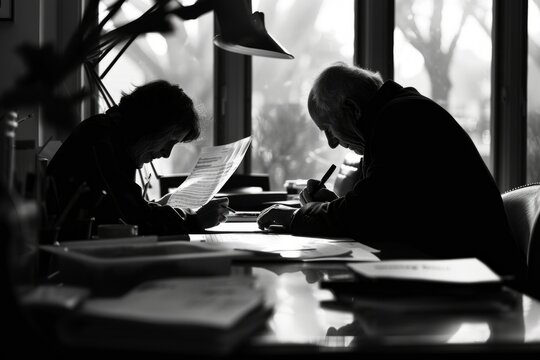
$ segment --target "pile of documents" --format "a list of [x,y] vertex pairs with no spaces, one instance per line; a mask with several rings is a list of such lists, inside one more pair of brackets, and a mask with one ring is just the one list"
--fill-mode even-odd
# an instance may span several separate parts
[[331,290],[336,295],[336,300],[326,302],[322,305],[328,307],[371,311],[398,312],[444,312],[448,313],[467,312],[499,312],[513,310],[517,304],[518,298],[514,292],[504,286],[503,280],[483,263],[474,257],[463,259],[439,260],[403,260],[383,261],[376,263],[356,263],[347,265],[357,274],[355,278],[344,281],[327,281],[321,283],[321,287]]
[[205,244],[181,241],[158,242],[157,237],[147,237],[84,241],[65,243],[55,246],[44,245],[39,248],[52,256],[59,273],[59,280],[66,284],[89,287],[94,292],[102,294],[112,294],[119,293],[131,288],[143,281],[166,277],[179,276],[202,276],[229,275],[232,259],[245,256],[237,251],[210,247]]
[[204,243],[208,245],[214,245],[216,249],[241,251],[245,252],[246,256],[236,258],[236,261],[291,261],[314,262],[356,262],[371,261],[376,262],[380,260],[375,254],[380,251],[348,238],[324,238],[297,236],[286,234],[244,233],[218,233],[214,234],[203,234],[189,235],[192,243]]
[[271,312],[265,305],[262,291],[254,287],[254,278],[245,276],[232,277],[190,278],[177,278],[158,280],[142,283],[121,297],[113,298],[91,298],[85,301],[82,306],[60,325],[60,335],[62,340],[71,345],[122,349],[175,352],[180,354],[221,355],[229,353],[264,326]]

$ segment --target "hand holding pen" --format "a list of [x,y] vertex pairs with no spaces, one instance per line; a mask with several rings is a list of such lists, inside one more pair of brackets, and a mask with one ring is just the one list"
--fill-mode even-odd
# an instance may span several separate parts
[[336,194],[329,190],[324,185],[328,179],[332,174],[336,168],[336,167],[333,163],[330,167],[320,180],[312,179],[308,180],[307,187],[300,193],[299,198],[302,205],[311,202],[326,202],[334,200],[338,197]]

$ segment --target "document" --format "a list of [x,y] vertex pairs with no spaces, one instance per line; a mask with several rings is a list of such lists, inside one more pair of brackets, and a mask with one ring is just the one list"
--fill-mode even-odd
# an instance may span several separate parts
[[384,261],[377,263],[353,264],[348,265],[353,271],[363,276],[370,278],[380,278],[400,280],[416,280],[468,284],[496,282],[500,282],[501,278],[482,262],[475,258],[465,258],[463,259],[439,260],[396,260]]
[[237,260],[249,260],[264,259],[292,261],[379,261],[379,258],[369,250],[378,251],[353,241],[345,241],[344,239],[320,238],[288,235],[290,234],[225,233],[227,234],[198,234],[190,235],[191,242],[202,242],[230,249],[250,251],[254,254],[254,258],[242,257]]
[[235,325],[241,318],[261,304],[263,300],[262,293],[254,288],[254,279],[247,277],[228,277],[192,278],[182,278],[159,280],[144,283],[135,288],[121,298],[94,298],[85,302],[81,310],[87,315],[103,316],[134,321],[138,321],[189,326],[205,326],[223,329],[228,329]]
[[320,286],[333,292],[336,299],[322,304],[326,307],[346,309],[354,311],[363,311],[389,313],[430,313],[455,314],[461,312],[502,312],[514,309],[520,300],[518,294],[503,286],[502,279],[477,258],[461,258],[446,260],[392,260],[375,263],[366,263],[346,264],[358,275],[353,282],[349,279],[322,281]]
[[189,208],[196,210],[205,204],[216,195],[238,167],[242,160],[251,142],[251,137],[247,137],[233,143],[225,145],[204,147],[192,172],[187,178],[174,192],[170,197],[167,204],[173,207],[182,208]]
[[60,335],[67,343],[77,345],[135,350],[165,350],[183,353],[207,355],[224,355],[251,336],[266,323],[270,310],[264,300],[264,292],[255,286],[255,278],[248,276],[219,276],[215,277],[174,278],[145,282],[134,288],[123,296],[114,298],[96,297],[87,300],[61,325]]

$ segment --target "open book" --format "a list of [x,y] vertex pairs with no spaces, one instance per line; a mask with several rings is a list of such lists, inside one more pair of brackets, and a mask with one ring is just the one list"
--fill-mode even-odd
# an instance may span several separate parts
[[77,312],[64,322],[60,329],[61,338],[69,344],[73,345],[135,350],[163,351],[186,354],[223,355],[228,353],[254,333],[265,324],[270,311],[265,305],[262,290],[254,288],[254,278],[246,276],[223,277],[173,278],[142,283],[123,296],[116,298],[92,298],[85,301]]

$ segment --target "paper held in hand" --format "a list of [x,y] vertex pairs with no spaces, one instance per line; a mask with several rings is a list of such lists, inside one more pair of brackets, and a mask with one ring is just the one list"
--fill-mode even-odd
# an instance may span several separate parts
[[238,167],[242,160],[251,142],[251,137],[247,137],[236,142],[224,145],[204,147],[192,172],[187,178],[174,192],[170,197],[167,204],[173,207],[180,208],[189,208],[196,210],[205,204],[216,195]]

